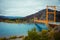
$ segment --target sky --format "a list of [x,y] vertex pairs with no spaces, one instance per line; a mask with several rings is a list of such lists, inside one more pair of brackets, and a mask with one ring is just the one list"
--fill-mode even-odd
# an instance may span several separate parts
[[25,17],[25,16],[33,14],[41,10],[45,9],[47,5],[51,6],[55,6],[53,5],[57,6],[57,10],[60,11],[59,7],[60,9],[60,0],[0,0],[0,17],[1,15],[6,16],[18,16]]

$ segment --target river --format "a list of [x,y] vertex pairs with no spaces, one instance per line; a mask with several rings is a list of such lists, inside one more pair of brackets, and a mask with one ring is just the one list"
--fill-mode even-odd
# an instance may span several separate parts
[[[14,23],[10,23],[0,22],[0,37],[4,37],[15,36],[20,36],[24,35],[24,36],[28,35],[28,30],[30,30],[34,28],[35,27],[37,31],[41,30],[38,28],[40,27],[38,27],[33,23],[24,23],[26,24],[22,23],[18,23],[20,24]],[[43,29],[48,29],[46,25],[42,24],[37,24]]]

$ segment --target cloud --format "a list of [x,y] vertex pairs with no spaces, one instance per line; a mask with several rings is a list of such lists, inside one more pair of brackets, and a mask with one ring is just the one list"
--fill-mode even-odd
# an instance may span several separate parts
[[[60,1],[58,0],[45,0],[47,1],[43,0],[0,0],[1,1],[0,4],[0,10],[2,10],[0,13],[0,14],[5,15],[8,16],[6,15],[11,16],[26,16],[32,14],[33,14],[38,11],[43,9],[46,8],[46,5],[54,5],[59,6],[60,5]],[[60,9],[58,9],[59,7],[56,9],[58,10],[60,10]],[[2,13],[3,13],[4,14],[2,14]]]

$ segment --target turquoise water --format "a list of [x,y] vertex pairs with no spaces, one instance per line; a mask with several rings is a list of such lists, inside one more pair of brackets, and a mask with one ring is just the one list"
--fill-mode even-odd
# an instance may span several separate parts
[[19,36],[23,35],[26,36],[28,32],[28,30],[30,30],[35,27],[37,30],[37,31],[41,30],[39,29],[41,26],[42,29],[47,29],[46,25],[42,24],[38,24],[40,27],[38,27],[33,23],[29,24],[29,23],[22,24],[24,23],[20,24],[12,23],[8,23],[0,22],[0,37],[4,37],[13,36]]

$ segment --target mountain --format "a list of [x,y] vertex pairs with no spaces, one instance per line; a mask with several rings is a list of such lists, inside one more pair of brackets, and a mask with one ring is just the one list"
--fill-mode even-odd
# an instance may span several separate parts
[[[44,20],[46,19],[46,9],[42,9],[44,10],[41,10],[31,15],[29,15],[25,17],[13,16],[0,16],[0,19],[21,19],[26,21],[30,21],[30,19],[34,19],[32,18],[37,17],[37,19]],[[57,11],[56,9],[56,21],[59,22],[60,22],[60,11]],[[54,19],[54,15],[53,14],[49,14],[49,18],[47,19],[52,20]],[[48,10],[49,12],[53,12],[55,10],[49,9]]]
[[14,16],[0,16],[0,19],[18,19],[19,17],[19,19],[24,17]]
[[[46,18],[46,9],[42,9],[44,10],[39,11],[36,13],[25,17],[25,19],[31,19],[35,17],[39,18],[37,19],[45,20]],[[57,11],[56,9],[56,21],[59,22],[60,22],[60,11]],[[49,14],[49,18],[47,19],[52,20],[54,19],[54,15],[53,14]],[[55,10],[49,9],[48,10],[49,12],[53,12]]]

